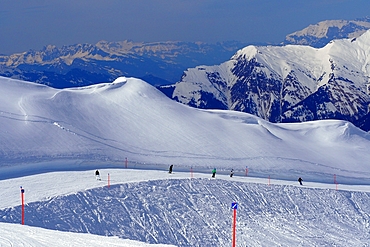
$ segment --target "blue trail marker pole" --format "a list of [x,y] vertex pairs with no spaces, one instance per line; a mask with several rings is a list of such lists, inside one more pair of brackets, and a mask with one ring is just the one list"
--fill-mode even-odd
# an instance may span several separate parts
[[233,210],[233,225],[232,230],[233,228],[232,235],[232,247],[236,247],[236,212],[238,205],[238,203],[237,202],[233,202],[231,205],[231,207]]

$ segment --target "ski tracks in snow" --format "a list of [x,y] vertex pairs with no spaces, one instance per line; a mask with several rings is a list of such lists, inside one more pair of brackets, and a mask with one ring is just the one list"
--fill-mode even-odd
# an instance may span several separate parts
[[[64,196],[59,196],[44,202],[29,203],[26,207],[26,224],[51,229],[75,232],[85,232],[107,236],[116,236],[150,243],[173,244],[180,246],[229,246],[231,239],[232,211],[230,207],[232,202],[238,202],[237,219],[237,244],[243,246],[365,246],[370,236],[370,194],[366,192],[338,191],[326,189],[317,189],[288,185],[272,185],[238,182],[226,179],[217,179],[202,178],[198,179],[168,179],[112,185],[110,188],[102,187]],[[19,222],[19,207],[0,211],[0,221],[9,222]]]
[[12,241],[2,236],[0,236],[0,246],[3,247],[12,247],[14,246]]

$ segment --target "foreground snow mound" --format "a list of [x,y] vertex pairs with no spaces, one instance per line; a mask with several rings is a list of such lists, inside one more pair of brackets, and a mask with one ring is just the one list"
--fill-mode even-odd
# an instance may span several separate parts
[[24,226],[16,224],[0,223],[0,245],[5,247],[10,246],[51,247],[78,246],[101,247],[99,246],[116,247],[166,247],[170,247],[170,245],[152,245],[130,240],[124,240],[117,237],[106,237],[89,234],[82,234],[62,232],[27,226]]
[[334,174],[341,175],[351,181],[370,177],[370,168],[368,164],[370,157],[370,135],[342,121],[320,121],[301,124],[272,124],[249,114],[230,111],[207,111],[192,108],[172,101],[155,88],[141,80],[133,78],[119,78],[112,83],[104,83],[86,87],[66,89],[56,89],[36,84],[0,77],[0,168],[2,176],[33,170],[42,171],[50,171],[63,169],[94,169],[97,164],[111,166],[122,165],[127,159],[133,164],[152,166],[158,164],[166,166],[172,163],[186,171],[193,167],[203,167],[207,172],[211,168],[244,170],[246,166],[257,176],[265,177],[273,174],[277,177],[287,179],[303,175],[307,178],[318,181],[323,181]]
[[[303,244],[307,246],[364,246],[370,237],[369,215],[370,207],[370,194],[366,192],[338,191],[331,189],[316,189],[294,184],[278,185],[257,184],[233,181],[225,176],[223,179],[182,179],[160,180],[122,184],[88,190],[64,196],[53,197],[45,201],[29,203],[26,207],[26,224],[56,230],[111,236],[151,243],[172,244],[179,246],[229,246],[231,242],[231,229],[232,217],[231,202],[239,202],[237,214],[237,244],[243,246],[299,246]],[[20,222],[20,206],[0,210],[0,222]]]

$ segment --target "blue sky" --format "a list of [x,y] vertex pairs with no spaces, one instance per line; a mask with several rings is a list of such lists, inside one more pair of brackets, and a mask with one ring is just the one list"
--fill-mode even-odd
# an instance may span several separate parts
[[215,42],[233,40],[255,43],[259,42],[276,43],[283,41],[286,35],[299,30],[323,20],[342,19],[349,20],[369,16],[370,0],[76,0],[19,0],[15,1],[5,0],[0,2],[0,53],[6,54],[25,51],[32,49],[38,50],[46,45],[51,44],[59,46],[80,43],[95,43],[101,40],[114,41],[130,40],[137,41],[165,41],[170,40]]

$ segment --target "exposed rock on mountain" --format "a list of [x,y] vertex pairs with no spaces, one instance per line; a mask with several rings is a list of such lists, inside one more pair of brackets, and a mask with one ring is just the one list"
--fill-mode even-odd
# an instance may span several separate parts
[[[272,122],[298,122],[322,119],[342,119],[358,124],[359,118],[363,124],[367,122],[363,118],[368,112],[370,98],[367,91],[370,75],[370,30],[356,39],[345,39],[333,41],[322,48],[317,49],[307,46],[290,45],[284,46],[249,46],[238,51],[231,59],[217,66],[200,66],[189,69],[185,72],[180,82],[161,89],[170,97],[182,103],[199,108],[208,108],[227,109],[251,113]],[[367,126],[361,126],[364,130]]]

